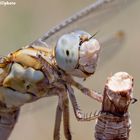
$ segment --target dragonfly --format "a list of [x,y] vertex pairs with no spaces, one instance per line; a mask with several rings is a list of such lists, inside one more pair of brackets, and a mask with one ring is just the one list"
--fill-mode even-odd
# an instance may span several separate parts
[[111,17],[132,2],[131,0],[99,0],[65,20],[64,21],[48,31],[45,35],[26,46],[9,54],[6,56],[0,58],[0,66],[1,70],[0,77],[0,122],[0,137],[4,140],[8,139],[18,119],[20,109],[24,104],[33,102],[45,97],[54,96],[58,96],[58,104],[56,110],[56,115],[53,139],[58,140],[60,139],[60,130],[61,120],[63,116],[64,128],[64,135],[67,140],[71,140],[72,137],[69,126],[69,98],[72,104],[75,116],[78,121],[88,121],[96,119],[99,115],[95,113],[86,114],[81,111],[77,102],[72,85],[78,89],[85,95],[99,102],[102,102],[102,95],[97,92],[86,87],[74,80],[73,76],[83,78],[85,79],[93,75],[96,69],[97,63],[99,57],[100,49],[100,45],[105,47],[107,43],[114,44],[114,41],[118,45],[122,39],[124,33],[120,32],[107,41],[103,41],[100,43],[95,39],[96,34],[91,35],[87,32],[79,30],[78,25],[85,25],[80,27],[83,30],[86,25],[87,21],[90,21],[88,26],[92,26],[92,28],[99,25],[99,23],[103,23],[102,21]]

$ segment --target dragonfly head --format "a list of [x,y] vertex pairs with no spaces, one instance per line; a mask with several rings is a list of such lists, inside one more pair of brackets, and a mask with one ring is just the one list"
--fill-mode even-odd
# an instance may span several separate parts
[[77,31],[61,36],[57,43],[55,50],[55,56],[58,67],[63,70],[67,73],[71,74],[71,75],[83,78],[85,78],[91,75],[95,72],[96,67],[99,54],[100,50],[100,46],[98,41],[96,39],[92,38],[90,34],[86,32],[82,31]]

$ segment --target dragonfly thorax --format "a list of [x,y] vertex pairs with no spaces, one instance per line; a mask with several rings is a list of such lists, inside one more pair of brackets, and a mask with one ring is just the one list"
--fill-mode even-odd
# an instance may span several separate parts
[[91,35],[86,32],[82,31],[76,31],[65,35],[61,36],[57,43],[55,50],[55,55],[56,61],[58,66],[66,72],[75,76],[80,77],[86,77],[94,73],[95,71],[96,66],[100,49],[100,46],[97,40],[91,37]]

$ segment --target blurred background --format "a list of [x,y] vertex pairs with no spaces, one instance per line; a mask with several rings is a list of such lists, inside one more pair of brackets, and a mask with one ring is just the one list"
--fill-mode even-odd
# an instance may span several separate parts
[[[29,1],[16,1],[16,6],[0,6],[0,55],[5,55],[30,43],[36,39],[41,36],[53,26],[57,24],[66,18],[72,15],[77,11],[90,4],[94,2],[91,0],[43,0],[37,1],[31,0]],[[95,75],[88,79],[83,83],[87,87],[99,91],[103,91],[104,87],[107,77],[116,72],[121,71],[125,71],[132,75],[135,81],[134,92],[134,96],[139,100],[140,82],[140,63],[139,65],[140,57],[140,1],[137,1],[115,16],[109,21],[104,23],[99,27],[94,30],[94,26],[91,31],[91,34],[99,30],[97,38],[101,36],[105,36],[114,32],[121,29],[126,33],[125,41],[121,47],[121,49],[115,50],[112,52],[112,58],[103,53],[103,58],[105,59],[100,59],[99,65],[95,74]],[[55,111],[57,103],[57,97],[51,97],[42,99],[34,103],[23,106],[18,122],[9,140],[52,140],[53,136],[53,132],[55,116]],[[71,116],[70,121],[71,131],[73,136],[73,140],[81,139],[82,140],[86,139],[90,140],[94,139],[94,129],[95,121],[87,122],[78,122],[75,117],[70,103],[70,112]],[[140,105],[139,101],[136,104],[130,106],[131,117],[132,123],[132,129],[130,135],[130,139],[139,140],[140,136],[139,130],[140,128],[140,111],[139,107]],[[98,103],[81,94],[79,91],[75,90],[75,94],[80,105],[83,111],[88,112],[98,110],[100,110],[101,104]],[[61,140],[64,140],[63,128],[62,126],[61,133]],[[107,47],[105,48],[109,50],[111,48]]]

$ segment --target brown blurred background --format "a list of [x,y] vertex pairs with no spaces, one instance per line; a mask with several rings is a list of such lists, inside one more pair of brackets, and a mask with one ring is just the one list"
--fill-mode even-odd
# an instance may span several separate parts
[[[93,2],[94,1],[88,0],[47,0],[43,0],[37,1],[31,0],[29,1],[16,1],[16,6],[0,6],[0,55],[5,55],[10,52],[19,48],[26,45],[34,40],[39,37],[53,26],[72,14]],[[105,35],[117,30],[122,29],[126,32],[126,40],[122,47],[113,57],[108,59],[105,63],[101,60],[102,61],[95,74],[95,75],[90,78],[83,84],[88,87],[96,90],[103,91],[104,85],[107,77],[112,74],[118,71],[125,71],[131,74],[135,78],[134,96],[139,100],[140,82],[140,63],[139,65],[140,57],[140,1],[138,1],[113,18],[113,19],[106,23],[100,28],[101,34]],[[25,105],[22,109],[20,117],[18,122],[9,140],[52,140],[53,136],[53,132],[55,115],[55,110],[57,103],[57,99],[58,98],[54,97],[42,99],[32,104]],[[72,107],[70,107],[71,120],[71,129],[73,137],[73,140],[84,139],[90,140],[94,139],[94,127],[95,121],[89,122],[78,122],[75,117],[73,113]],[[138,102],[130,107],[131,116],[132,122],[132,130],[130,134],[130,139],[139,140],[140,136],[139,130],[140,128],[140,111],[139,107],[140,105],[139,101]],[[76,91],[76,95],[79,103],[83,111],[87,112],[97,110],[99,110],[101,105]],[[61,128],[61,139],[64,140],[65,139]]]

